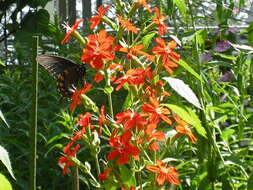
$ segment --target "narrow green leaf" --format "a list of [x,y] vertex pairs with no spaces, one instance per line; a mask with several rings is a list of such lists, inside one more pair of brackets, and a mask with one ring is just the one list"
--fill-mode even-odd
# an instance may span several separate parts
[[15,178],[15,177],[12,170],[11,164],[8,153],[5,148],[0,145],[0,159],[4,165],[7,169],[10,174],[13,178],[14,180]]
[[184,18],[185,20],[186,18],[186,8],[187,8],[184,0],[173,0],[173,3],[176,4],[177,8],[178,7],[180,13]]
[[0,172],[0,189],[3,190],[12,190],[12,187],[10,183],[6,177],[2,174]]
[[207,35],[207,31],[204,29],[196,31],[195,36],[196,34],[196,39],[199,46],[203,46],[205,43],[205,42]]
[[120,172],[121,180],[125,182],[129,187],[134,186],[134,187],[136,186],[135,173],[129,169],[124,165],[120,165],[119,168]]
[[213,54],[216,56],[218,56],[222,58],[234,61],[235,61],[238,59],[234,56],[227,55],[220,53],[214,52]]
[[0,119],[4,122],[7,127],[9,127],[9,126],[6,120],[5,119],[5,118],[1,110],[0,111]]
[[183,67],[185,69],[199,80],[202,82],[204,82],[201,76],[190,67],[186,62],[181,59],[178,61],[176,62]]
[[143,37],[142,40],[142,44],[144,45],[144,49],[148,49],[149,46],[153,37],[156,35],[156,32],[155,32],[148,34]]

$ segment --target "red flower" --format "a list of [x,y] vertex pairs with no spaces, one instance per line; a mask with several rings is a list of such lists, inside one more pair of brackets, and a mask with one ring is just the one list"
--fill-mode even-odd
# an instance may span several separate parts
[[98,7],[98,15],[91,18],[90,21],[92,23],[90,27],[90,29],[93,29],[101,22],[102,18],[109,8],[111,6],[107,6],[104,8],[103,9],[102,5]]
[[173,50],[177,45],[178,44],[174,41],[169,42],[167,46],[165,42],[162,38],[156,38],[156,43],[159,45],[155,47],[152,50],[153,53],[158,55],[162,55],[163,57],[163,65],[167,71],[168,73],[172,74],[173,72],[173,70],[171,68],[179,66],[173,61],[176,60],[176,61],[180,60],[180,56],[175,52]]
[[80,146],[78,143],[72,151],[70,147],[69,145],[70,144],[66,145],[69,147],[64,149],[64,153],[66,154],[65,156],[61,156],[59,160],[58,159],[58,164],[64,164],[63,173],[64,175],[68,173],[68,169],[69,167],[74,165],[70,158],[70,157],[74,157],[76,154],[76,153],[80,147]]
[[85,20],[82,19],[77,21],[76,22],[71,28],[68,26],[66,26],[67,30],[67,33],[63,40],[62,39],[61,44],[63,44],[69,41],[70,38],[73,32],[78,28],[79,24],[83,22]]
[[87,62],[94,68],[98,70],[103,68],[104,64],[104,61],[113,60],[115,56],[113,53],[113,44],[114,38],[110,36],[107,36],[107,32],[105,30],[101,30],[98,34],[88,36],[88,42],[86,46],[87,47],[83,49],[83,54],[81,58],[83,62]]
[[127,20],[123,20],[121,16],[117,15],[117,17],[119,21],[119,22],[122,26],[124,28],[128,30],[129,31],[134,32],[132,33],[137,33],[138,31],[136,27],[129,21]]
[[124,111],[120,113],[116,114],[117,121],[115,122],[119,124],[120,123],[124,124],[124,130],[128,130],[133,128],[135,125],[138,129],[142,129],[143,127],[147,122],[144,118],[143,119],[139,113],[134,113],[134,112],[130,110],[125,110],[127,111]]
[[158,145],[157,141],[163,141],[165,140],[165,136],[164,132],[155,130],[157,126],[157,123],[152,123],[148,125],[146,131],[145,129],[145,133],[148,139],[151,143],[149,145],[149,149],[153,151],[157,151],[158,149]]
[[109,145],[114,148],[107,156],[108,160],[114,160],[117,156],[118,158],[118,159],[116,163],[120,165],[121,164],[126,164],[128,161],[130,156],[137,157],[139,153],[140,152],[138,148],[130,144],[131,136],[132,138],[132,133],[129,131],[127,131],[120,136],[116,136],[117,130],[115,130],[112,134],[110,138]]
[[98,83],[104,79],[103,75],[99,72],[97,72],[94,77],[93,80]]
[[105,168],[104,171],[104,173],[99,174],[98,178],[102,181],[106,180],[108,176],[108,175],[112,170],[112,168]]
[[166,179],[171,184],[177,185],[181,183],[180,182],[177,176],[179,175],[174,167],[166,167],[164,163],[162,161],[158,160],[157,161],[157,166],[153,166],[149,165],[145,168],[152,172],[157,173],[158,173],[158,177],[157,175],[156,180],[159,186],[164,184]]
[[71,103],[69,108],[72,112],[76,107],[76,106],[82,103],[80,99],[80,96],[88,91],[92,86],[91,84],[86,83],[82,89],[80,90],[75,91],[72,95],[71,97],[72,103]]
[[160,14],[159,8],[155,7],[156,14],[156,18],[153,19],[153,22],[157,24],[158,28],[158,32],[160,35],[164,35],[167,31],[167,28],[165,24],[164,25],[164,20],[166,20],[166,17]]
[[148,113],[150,117],[150,122],[152,123],[156,123],[159,118],[160,118],[170,125],[173,123],[171,121],[166,115],[170,114],[170,110],[166,108],[160,107],[159,103],[154,96],[149,98],[149,103],[145,104],[142,105],[142,108],[143,112]]
[[135,69],[130,69],[126,72],[125,76],[122,77],[118,79],[113,83],[115,84],[119,84],[116,88],[117,91],[121,89],[124,84],[127,83],[130,85],[137,85],[144,84],[145,82],[145,77],[150,69],[150,68],[145,69],[139,68]]
[[196,138],[193,134],[190,128],[189,127],[188,123],[187,123],[181,119],[177,116],[174,116],[174,118],[178,124],[176,127],[175,126],[177,132],[180,133],[188,135],[188,136],[193,144],[197,143],[196,142]]
[[80,115],[80,120],[77,121],[78,124],[82,127],[86,127],[90,125],[90,113],[88,112],[86,112],[85,115],[80,114],[82,115]]
[[147,9],[149,13],[152,13],[152,9],[150,8],[149,7],[147,2],[145,1],[147,0],[138,0],[137,3],[138,4],[143,6]]
[[120,48],[119,51],[122,52],[127,53],[127,57],[130,59],[134,58],[133,57],[133,56],[140,55],[146,56],[150,61],[154,61],[154,57],[145,52],[141,50],[142,48],[143,50],[144,46],[143,44],[139,44],[134,46],[133,46],[130,48]]

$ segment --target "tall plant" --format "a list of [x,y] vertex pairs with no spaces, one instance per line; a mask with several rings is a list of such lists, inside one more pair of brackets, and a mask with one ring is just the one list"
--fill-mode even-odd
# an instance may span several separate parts
[[[64,154],[60,158],[58,163],[62,166],[64,175],[68,173],[70,167],[77,166],[88,178],[90,183],[97,188],[112,189],[161,189],[169,186],[174,187],[180,184],[180,171],[185,164],[183,160],[177,157],[176,149],[181,139],[187,136],[190,141],[179,149],[186,152],[187,157],[191,155],[189,148],[198,141],[192,131],[195,130],[201,137],[206,138],[206,132],[193,109],[181,103],[182,97],[198,109],[203,109],[197,97],[187,84],[181,80],[173,77],[174,72],[179,67],[183,68],[201,82],[204,80],[176,53],[179,41],[175,36],[171,38],[165,37],[168,32],[166,21],[167,17],[156,7],[152,9],[145,0],[136,1],[132,4],[118,0],[114,4],[117,14],[114,20],[105,15],[110,6],[98,7],[98,14],[90,19],[90,28],[95,33],[84,37],[76,30],[83,20],[77,21],[75,25],[67,28],[68,32],[62,43],[66,43],[71,36],[75,37],[83,47],[81,59],[83,63],[88,65],[96,73],[91,83],[84,84],[83,88],[75,91],[71,98],[70,110],[76,116],[69,127],[73,127],[73,132],[69,137],[69,141],[63,150]],[[107,105],[97,105],[89,95],[97,85],[103,86],[101,96],[107,99]],[[138,11],[143,10],[153,14],[137,27],[133,22]],[[114,108],[116,104],[112,95],[115,91],[119,91],[125,99],[120,111],[116,113]],[[101,28],[101,23],[113,30],[111,34]],[[88,152],[90,157],[82,156],[82,152]]]

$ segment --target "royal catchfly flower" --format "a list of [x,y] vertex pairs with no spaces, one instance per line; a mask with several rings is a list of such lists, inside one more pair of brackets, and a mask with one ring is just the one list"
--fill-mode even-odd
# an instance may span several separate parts
[[95,16],[90,19],[90,23],[93,23],[90,25],[90,29],[93,29],[101,22],[102,18],[109,8],[111,6],[106,6],[104,9],[102,5],[98,7],[98,15]]
[[134,33],[137,33],[138,31],[138,29],[128,20],[124,20],[124,18],[123,20],[121,16],[117,15],[118,20],[122,27],[125,29]]
[[180,57],[176,52],[172,51],[176,48],[177,44],[175,41],[170,41],[167,46],[165,42],[162,38],[156,38],[156,42],[158,45],[159,46],[155,46],[152,50],[153,53],[157,55],[162,55],[163,57],[163,65],[165,69],[166,69],[169,74],[172,74],[173,72],[172,68],[174,67],[178,67],[178,65],[173,61],[179,61],[180,59]]
[[155,166],[150,165],[146,166],[146,169],[150,171],[158,174],[156,178],[156,181],[160,186],[165,184],[166,179],[171,184],[175,185],[179,185],[180,183],[179,179],[178,178],[178,174],[175,168],[170,166],[167,167],[162,161],[158,160],[156,161],[157,165]]
[[152,19],[155,24],[157,24],[158,28],[158,32],[161,36],[165,34],[167,31],[167,27],[164,22],[166,19],[166,17],[160,14],[160,12],[159,8],[155,7],[156,15],[156,17]]
[[59,161],[58,159],[58,164],[61,164],[59,165],[63,164],[64,166],[63,170],[63,174],[66,175],[68,172],[69,167],[73,166],[74,165],[70,158],[70,157],[74,157],[76,154],[76,153],[80,147],[80,145],[78,144],[73,148],[75,149],[71,149],[69,145],[69,148],[65,149],[64,150],[65,155],[60,157]]
[[91,84],[86,83],[81,90],[77,90],[74,92],[73,93],[71,97],[72,103],[71,103],[69,108],[71,112],[72,111],[76,108],[76,106],[82,103],[80,99],[80,96],[88,91],[92,86]]
[[108,160],[113,160],[116,158],[117,158],[117,162],[115,163],[119,164],[119,165],[128,163],[129,158],[130,156],[135,157],[137,157],[140,151],[137,147],[130,144],[130,143],[132,136],[132,132],[128,131],[125,132],[121,135],[123,136],[116,136],[117,130],[114,130],[111,136],[109,141],[109,145],[113,148],[115,148],[107,155]]
[[190,128],[189,129],[189,124],[182,120],[182,118],[181,120],[179,116],[175,115],[174,118],[176,121],[178,125],[175,128],[178,133],[184,134],[188,135],[188,136],[193,144],[197,143],[196,142],[196,138],[193,134]]
[[103,68],[105,60],[106,61],[113,60],[115,56],[114,53],[113,48],[113,44],[114,38],[110,36],[108,36],[106,31],[105,30],[101,30],[100,32],[94,35],[90,35],[86,38],[88,38],[88,42],[86,46],[83,50],[83,53],[81,59],[84,63],[88,63],[94,68],[98,70]]
[[149,102],[145,104],[142,104],[142,111],[147,114],[148,114],[149,118],[151,123],[156,123],[159,118],[160,120],[160,118],[168,124],[171,125],[172,123],[172,121],[166,116],[171,113],[169,109],[165,108],[160,106],[159,102],[158,102],[156,97],[150,97],[149,100]]
[[67,31],[67,33],[63,40],[62,39],[61,44],[63,44],[69,41],[70,38],[73,32],[76,31],[80,23],[81,23],[85,20],[82,19],[81,20],[77,20],[74,25],[70,28],[68,25],[63,25],[66,27]]
[[116,123],[120,123],[124,125],[124,128],[122,129],[126,130],[133,129],[131,128],[137,127],[139,130],[143,128],[143,126],[148,122],[143,118],[142,118],[140,113],[135,113],[131,110],[127,110],[120,113],[116,114]]

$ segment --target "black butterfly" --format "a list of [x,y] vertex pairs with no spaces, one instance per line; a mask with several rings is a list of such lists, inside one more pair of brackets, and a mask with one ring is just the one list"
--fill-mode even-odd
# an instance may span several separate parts
[[60,56],[48,55],[41,55],[36,58],[37,62],[41,65],[50,73],[57,79],[57,87],[63,96],[70,97],[75,89],[76,89],[79,82],[83,83],[84,81],[85,69],[84,65],[81,65],[74,62],[73,61]]

